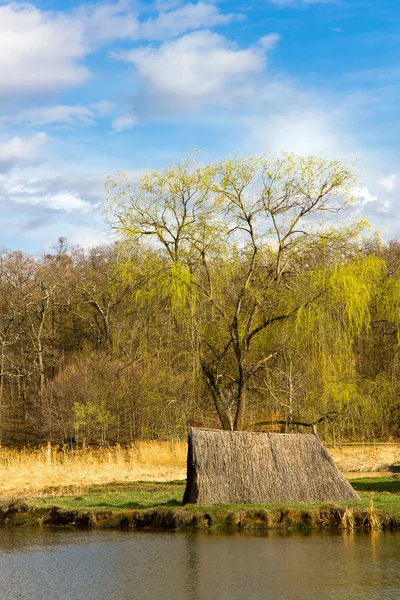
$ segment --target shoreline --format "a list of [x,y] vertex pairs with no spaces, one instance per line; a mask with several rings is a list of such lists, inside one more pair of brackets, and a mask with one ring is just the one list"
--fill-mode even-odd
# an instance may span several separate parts
[[352,479],[351,484],[359,494],[361,500],[337,502],[287,502],[259,505],[244,504],[211,506],[206,507],[195,504],[182,505],[185,483],[184,479],[167,482],[118,482],[89,486],[78,489],[53,489],[45,495],[9,497],[0,497],[0,525],[11,526],[54,526],[133,530],[148,529],[181,530],[259,531],[266,530],[347,530],[396,529],[400,527],[400,478],[395,475],[384,477]]
[[203,507],[191,505],[170,508],[164,507],[145,509],[118,511],[84,510],[67,510],[55,505],[45,508],[25,503],[13,503],[0,506],[0,526],[24,526],[43,527],[50,526],[92,529],[141,530],[149,529],[176,530],[264,531],[273,530],[303,531],[308,530],[391,530],[400,528],[400,511],[388,513],[371,508],[367,509],[356,506],[341,506],[334,504],[325,504],[311,508],[296,508],[283,505],[277,508],[267,508],[263,506],[235,507]]

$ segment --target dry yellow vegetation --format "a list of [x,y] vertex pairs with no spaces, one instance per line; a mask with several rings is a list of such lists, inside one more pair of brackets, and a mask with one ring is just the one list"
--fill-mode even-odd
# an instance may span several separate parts
[[29,449],[15,450],[0,448],[0,496],[27,496],[53,493],[57,495],[73,490],[73,493],[79,493],[79,489],[95,484],[101,484],[113,482],[142,481],[167,481],[186,478],[186,458],[187,446],[186,442],[160,442],[146,441],[133,444],[127,447],[118,446],[109,448],[85,449],[74,451],[60,451],[49,446],[37,449]]
[[389,467],[400,464],[400,443],[377,443],[375,444],[362,444],[358,445],[354,444],[343,445],[334,447],[327,447],[328,451],[339,468],[345,472],[365,472],[386,471]]
[[[25,448],[20,450],[4,448],[0,448],[0,498],[21,497],[44,495],[79,494],[92,485],[112,483],[123,483],[139,481],[159,481],[184,480],[186,476],[186,464],[187,442],[141,441],[125,447],[120,446],[105,448],[90,448],[73,451],[61,451],[57,448],[47,446],[36,449]],[[341,470],[349,477],[356,471],[358,478],[363,474],[359,471],[375,471],[376,475],[383,474],[376,471],[384,471],[386,465],[399,464],[399,445],[388,445],[379,444],[368,446],[355,446],[327,449]]]

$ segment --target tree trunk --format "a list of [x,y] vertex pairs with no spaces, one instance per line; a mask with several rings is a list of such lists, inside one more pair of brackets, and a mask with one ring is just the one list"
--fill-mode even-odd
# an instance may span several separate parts
[[217,413],[223,429],[226,430],[232,430],[232,425],[229,413],[224,404],[218,385],[215,375],[211,367],[203,362],[202,369],[205,376],[208,387],[212,396]]
[[0,376],[0,447],[2,446],[3,438],[3,407],[4,385],[4,373],[5,359],[5,355],[4,342],[1,345],[1,356],[0,367],[1,371]]
[[239,383],[238,397],[238,401],[235,419],[234,426],[234,431],[242,431],[244,427],[244,420],[246,411],[247,391],[247,381],[242,377]]

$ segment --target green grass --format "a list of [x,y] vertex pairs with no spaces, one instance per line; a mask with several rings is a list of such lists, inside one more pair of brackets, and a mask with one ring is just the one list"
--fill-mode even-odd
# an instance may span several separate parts
[[[187,527],[206,528],[210,526],[224,528],[263,529],[278,526],[284,521],[284,526],[290,528],[325,527],[340,526],[340,515],[346,507],[351,509],[361,525],[370,506],[372,497],[374,507],[380,517],[395,526],[400,526],[400,480],[396,477],[381,478],[352,480],[351,483],[361,496],[361,500],[357,502],[311,503],[295,503],[256,505],[225,505],[209,507],[195,505],[181,506],[185,485],[184,481],[174,481],[166,483],[153,483],[143,482],[100,485],[93,485],[81,490],[79,496],[75,493],[54,496],[54,490],[51,495],[18,499],[26,504],[25,516],[19,516],[20,524],[28,522],[32,511],[36,514],[44,515],[48,513],[51,507],[57,506],[61,512],[93,514],[92,522],[109,527],[153,526],[168,527]],[[14,524],[18,524],[18,517],[13,517]],[[70,522],[74,521],[75,517],[71,517]]]
[[48,507],[56,505],[66,510],[106,510],[119,511],[160,507],[166,507],[181,506],[186,482],[178,481],[165,483],[157,483],[140,482],[129,484],[107,484],[93,485],[85,489],[82,494],[64,495],[56,496],[52,495],[34,498],[28,500],[39,507]]
[[392,477],[383,477],[359,479],[355,479],[351,481],[351,485],[358,491],[362,501],[354,504],[362,508],[367,508],[372,498],[375,509],[385,514],[400,514],[400,478],[394,476]]
[[400,479],[397,475],[390,477],[379,477],[373,478],[355,479],[351,480],[351,484],[357,491],[364,492],[380,492],[396,494],[400,494]]
[[[156,483],[140,482],[129,484],[122,484],[93,485],[85,489],[82,494],[76,495],[47,496],[34,498],[28,500],[39,507],[48,507],[56,505],[67,510],[107,510],[118,511],[164,507],[181,507],[185,484],[182,480],[165,483]],[[387,478],[361,479],[351,481],[352,486],[360,493],[361,501],[357,502],[342,502],[334,503],[339,506],[368,508],[372,494],[374,504],[377,509],[389,511],[400,511],[400,479],[396,477]],[[289,508],[300,509],[322,508],[326,503],[305,503],[285,503]],[[211,511],[222,510],[256,508],[261,505],[241,505],[222,505],[215,507],[208,507]],[[283,503],[279,504],[267,504],[262,506],[269,509],[279,509]],[[191,506],[191,510],[204,510],[204,507]]]

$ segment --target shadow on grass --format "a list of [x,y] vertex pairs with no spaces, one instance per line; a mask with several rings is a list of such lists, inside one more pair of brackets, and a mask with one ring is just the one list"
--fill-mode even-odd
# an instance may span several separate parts
[[152,504],[135,502],[130,502],[123,504],[119,504],[118,507],[122,509],[127,508],[127,509],[131,508],[146,509],[164,507],[175,507],[182,506],[182,501],[177,500],[173,499],[166,502],[160,502]]
[[181,481],[159,482],[117,482],[102,484],[93,484],[88,486],[81,491],[85,494],[92,494],[111,493],[115,492],[120,493],[148,493],[177,492],[181,487],[182,493],[187,482],[182,480]]
[[400,465],[392,465],[388,467],[388,471],[392,472],[393,473],[400,473]]
[[375,492],[387,492],[396,494],[400,494],[400,478],[378,478],[374,479],[357,479],[351,480],[352,487],[358,491]]
[[173,499],[166,502],[158,502],[151,504],[147,503],[143,503],[135,501],[130,502],[122,503],[99,502],[96,506],[96,508],[108,509],[112,510],[135,509],[147,509],[165,507],[175,507],[182,506],[182,501]]

